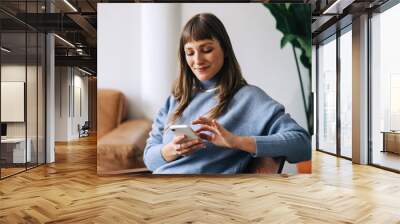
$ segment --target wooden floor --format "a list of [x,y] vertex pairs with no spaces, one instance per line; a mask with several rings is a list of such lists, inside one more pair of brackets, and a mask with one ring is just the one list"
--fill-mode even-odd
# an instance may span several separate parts
[[18,167],[11,167],[1,168],[0,173],[1,171],[1,178],[5,178],[12,175],[25,171],[28,169],[32,169],[38,166],[36,165],[38,164],[28,163],[27,162],[27,166],[25,169],[25,164],[18,164]]
[[2,178],[5,177],[21,172],[26,170],[26,168],[25,167],[21,168],[17,167],[19,168],[1,168],[1,176]]
[[94,138],[85,138],[85,140],[64,144],[58,144],[56,148],[56,163],[37,168],[0,181],[0,223],[173,223],[344,223],[400,223],[400,175],[368,166],[352,165],[350,161],[336,158],[319,152],[313,153],[313,174],[309,175],[283,176],[273,175],[205,176],[126,176],[100,177],[96,175],[96,143]]

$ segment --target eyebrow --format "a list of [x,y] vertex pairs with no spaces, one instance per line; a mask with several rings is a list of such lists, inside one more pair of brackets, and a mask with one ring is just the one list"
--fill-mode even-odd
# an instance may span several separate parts
[[[211,44],[212,46],[213,42],[211,41],[207,41],[209,42],[204,43],[198,46],[201,47],[202,47],[206,45]],[[184,47],[184,49],[190,49],[194,47],[192,47]]]

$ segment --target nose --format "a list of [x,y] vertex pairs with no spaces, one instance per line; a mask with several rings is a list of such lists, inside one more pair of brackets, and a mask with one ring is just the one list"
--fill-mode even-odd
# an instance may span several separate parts
[[196,54],[195,52],[194,59],[195,65],[200,65],[204,64],[205,61],[204,58],[203,54],[201,52],[197,52]]

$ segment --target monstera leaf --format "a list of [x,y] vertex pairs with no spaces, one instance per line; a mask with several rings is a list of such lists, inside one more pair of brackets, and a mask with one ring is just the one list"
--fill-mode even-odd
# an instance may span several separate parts
[[267,4],[269,3],[263,5],[269,9],[271,13],[276,20],[276,28],[282,32],[283,36],[281,42],[281,48],[285,47],[287,43],[291,43],[295,47],[301,50],[300,60],[304,67],[311,70],[311,10],[309,5],[305,4]]
[[269,4],[267,3],[263,5],[269,10],[276,20],[276,27],[283,35],[280,44],[281,48],[285,47],[289,42],[292,46],[294,55],[296,62],[302,93],[304,108],[306,114],[309,132],[312,133],[313,127],[313,109],[312,100],[313,98],[311,92],[308,97],[309,101],[307,106],[301,73],[297,63],[297,55],[295,51],[295,47],[301,51],[299,59],[303,66],[308,69],[308,76],[311,81],[311,9],[309,5],[305,4]]

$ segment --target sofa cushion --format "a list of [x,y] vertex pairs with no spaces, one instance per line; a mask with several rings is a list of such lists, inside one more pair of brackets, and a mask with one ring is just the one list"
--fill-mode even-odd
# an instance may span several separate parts
[[98,122],[97,139],[99,140],[106,134],[115,128],[125,119],[126,115],[126,100],[124,96],[120,91],[109,89],[98,89],[98,106],[97,110],[98,114]]
[[151,127],[151,121],[147,120],[128,120],[117,127],[117,128],[105,135],[97,142],[97,170],[99,174],[116,173],[122,173],[133,172],[136,170],[144,170],[145,166],[143,160],[143,152]]

